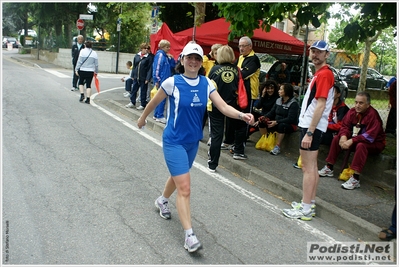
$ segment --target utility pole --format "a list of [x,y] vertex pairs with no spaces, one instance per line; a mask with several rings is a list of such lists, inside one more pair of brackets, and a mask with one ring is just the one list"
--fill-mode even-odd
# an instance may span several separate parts
[[[118,74],[119,57],[120,45],[120,38],[121,22],[121,18],[118,18],[117,20],[117,24],[118,40],[117,50],[116,65],[116,74]],[[121,3],[120,10],[120,14],[122,14],[122,5]]]

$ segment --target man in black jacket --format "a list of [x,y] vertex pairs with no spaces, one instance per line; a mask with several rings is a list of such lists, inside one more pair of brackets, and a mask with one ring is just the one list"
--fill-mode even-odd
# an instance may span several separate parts
[[79,78],[76,74],[75,69],[79,56],[80,50],[83,50],[81,49],[85,48],[84,42],[84,38],[82,35],[78,35],[80,36],[77,36],[77,43],[72,45],[71,55],[72,55],[73,72],[73,76],[72,87],[71,91],[75,91],[79,90],[77,85],[78,79]]

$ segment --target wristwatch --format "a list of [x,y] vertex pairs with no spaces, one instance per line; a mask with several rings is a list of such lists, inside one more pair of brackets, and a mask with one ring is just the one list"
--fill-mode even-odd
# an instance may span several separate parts
[[305,133],[309,136],[313,136],[313,132],[309,131],[308,131]]

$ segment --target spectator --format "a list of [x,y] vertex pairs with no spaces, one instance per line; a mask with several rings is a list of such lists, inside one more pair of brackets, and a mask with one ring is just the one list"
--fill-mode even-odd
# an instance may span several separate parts
[[[152,64],[151,69],[151,76],[152,74],[152,70],[154,58],[155,55],[151,52],[151,47],[149,44],[147,47],[148,58],[149,56],[151,59]],[[146,102],[148,103],[150,99],[150,92],[151,90],[147,90],[146,100],[147,100]],[[151,88],[152,90],[153,85],[153,84],[152,82]],[[137,100],[141,100],[136,98],[136,102],[138,102]],[[151,77],[151,82],[152,80],[152,75]]]
[[80,51],[84,48],[85,48],[85,45],[83,44],[84,40],[84,38],[82,35],[78,35],[77,38],[77,43],[72,45],[71,55],[72,55],[73,72],[73,76],[72,87],[71,91],[75,91],[79,90],[77,85],[78,83],[78,78],[79,78],[76,74],[76,70],[75,72],[77,62],[78,60]]
[[357,92],[355,100],[355,107],[350,109],[343,119],[341,128],[338,134],[334,137],[330,147],[329,153],[326,159],[327,164],[319,171],[319,175],[323,177],[326,176],[333,177],[333,166],[342,150],[349,150],[354,151],[353,160],[350,167],[354,170],[354,174],[344,183],[340,186],[344,189],[352,190],[360,187],[360,174],[365,164],[369,154],[380,154],[384,148],[386,143],[385,138],[385,134],[382,125],[382,121],[377,110],[371,106],[370,95],[365,92]]
[[[158,46],[159,48],[155,55],[153,62],[153,81],[155,86],[159,89],[160,84],[172,75],[171,69],[175,67],[176,64],[173,56],[169,54],[170,48],[170,42],[164,39],[160,41]],[[165,115],[164,115],[166,99],[164,99],[156,108],[154,112],[153,119],[158,122],[166,123]]]
[[[211,132],[212,140],[209,151],[208,170],[214,173],[217,168],[220,156],[221,146],[223,140],[225,119],[229,121],[229,123],[235,130],[235,143],[236,147],[235,150],[240,152],[241,155],[234,154],[233,159],[246,159],[244,152],[245,146],[244,148],[246,123],[240,120],[230,118],[226,118],[224,114],[212,103],[211,104],[210,110],[208,109],[211,127]],[[217,50],[217,62],[219,63],[212,68],[209,74],[209,78],[215,82],[217,90],[222,99],[229,105],[238,110],[239,108],[237,101],[238,75],[238,68],[232,63],[235,58],[233,49],[229,45],[224,45]]]
[[129,97],[129,99],[131,95],[131,91],[133,82],[132,75],[132,61],[127,61],[126,66],[127,69],[129,69],[129,75],[130,76],[121,78],[121,81],[124,82],[125,82],[125,90],[124,97]]
[[205,70],[205,74],[208,78],[209,74],[209,73],[213,66],[217,65],[216,56],[217,58],[217,50],[223,45],[221,44],[215,44],[211,46],[211,50],[209,54],[203,56],[203,61],[202,66],[203,66]]
[[321,144],[327,145],[331,145],[332,140],[334,136],[338,133],[341,127],[343,118],[349,110],[349,108],[341,98],[341,91],[339,87],[335,85],[334,86],[334,99],[333,106],[329,115],[328,122],[327,130],[326,133],[324,133],[322,137]]
[[91,84],[94,74],[98,74],[98,57],[96,52],[92,50],[92,43],[88,41],[85,44],[85,48],[80,52],[77,64],[75,68],[75,72],[78,77],[79,75],[79,88],[81,95],[79,100],[81,103],[84,99],[84,84],[86,84],[86,98],[85,103],[90,104],[91,88]]
[[[205,72],[205,74],[208,78],[209,74],[209,73],[213,66],[217,65],[216,57],[217,55],[217,50],[223,45],[219,44],[215,44],[211,46],[211,50],[209,54],[203,56],[203,60],[202,67],[203,65]],[[207,143],[209,147],[211,143],[211,137],[210,122],[208,122],[209,138]],[[206,111],[203,120],[203,128],[205,127],[207,119],[208,119],[208,111]]]
[[396,136],[396,127],[397,129],[396,114],[397,111],[396,104],[397,84],[396,79],[390,86],[388,91],[389,97],[389,103],[390,109],[387,120],[385,132],[387,134],[392,134],[392,135]]
[[397,77],[396,79],[396,76],[392,76],[394,77],[391,77],[389,81],[387,82],[386,87],[387,88],[389,89],[392,83],[396,81]]
[[184,248],[191,252],[198,251],[202,246],[193,231],[191,222],[190,199],[191,190],[190,185],[191,178],[189,171],[192,165],[199,147],[199,141],[203,138],[202,123],[202,118],[205,111],[208,98],[210,98],[215,106],[225,115],[234,118],[238,118],[252,124],[254,121],[251,113],[244,114],[225,103],[216,90],[214,84],[207,77],[198,74],[202,65],[203,49],[197,44],[189,42],[183,49],[181,62],[182,66],[179,73],[164,81],[157,93],[144,110],[142,115],[138,120],[138,127],[141,128],[146,124],[145,119],[163,99],[168,98],[168,113],[167,124],[163,132],[163,148],[165,160],[170,173],[165,185],[162,195],[156,199],[155,204],[162,218],[167,219],[171,219],[171,213],[168,205],[170,197],[177,188],[176,206],[181,223],[185,232],[185,239]]
[[326,131],[328,124],[328,117],[332,107],[334,91],[333,87],[334,83],[334,76],[326,61],[330,54],[329,45],[324,41],[316,41],[310,48],[310,58],[315,67],[316,71],[311,81],[303,99],[298,124],[301,129],[300,140],[300,155],[302,163],[303,181],[302,203],[292,202],[291,205],[292,209],[282,209],[284,215],[290,218],[295,218],[303,220],[310,221],[316,213],[316,206],[315,202],[317,187],[319,180],[317,165],[318,150],[320,145],[322,133]]
[[140,96],[141,98],[139,107],[137,107],[137,110],[143,110],[147,104],[147,97],[148,83],[150,82],[152,73],[152,57],[148,53],[148,43],[143,43],[140,45],[141,51],[136,54],[133,60],[133,64],[132,75],[133,82],[131,94],[130,99],[130,103],[126,105],[127,108],[131,108],[135,107],[136,103],[137,92],[140,87]]
[[[259,58],[256,55],[252,48],[252,41],[248,36],[244,36],[239,39],[239,46],[240,55],[237,61],[236,60],[236,65],[240,68],[242,76],[245,86],[247,90],[248,100],[248,107],[242,112],[251,112],[253,108],[254,103],[259,97],[259,86],[260,62]],[[222,149],[230,149],[231,152],[241,154],[240,151],[235,150],[235,145],[231,146],[234,142],[235,130],[230,126],[228,121],[226,121],[226,128],[225,139],[222,145]],[[249,125],[247,125],[246,133],[249,134]]]
[[[270,153],[277,156],[280,152],[280,146],[282,141],[286,134],[292,133],[297,130],[298,118],[299,105],[294,96],[294,90],[292,85],[288,83],[285,83],[280,86],[278,93],[280,98],[278,98],[270,111],[266,115],[259,118],[260,122],[259,128],[262,134],[267,134],[267,131],[273,132],[277,131],[277,144]],[[267,126],[267,128],[262,126]]]
[[382,230],[379,234],[379,239],[386,241],[391,241],[392,239],[396,239],[396,224],[397,220],[396,207],[397,193],[396,182],[395,184],[395,205],[392,213],[391,220],[391,226],[387,229]]
[[[349,110],[349,108],[341,98],[341,91],[339,87],[335,85],[334,86],[334,99],[333,106],[329,115],[328,120],[327,132],[322,135],[321,144],[325,145],[330,146],[334,136],[338,133],[342,125],[342,120],[343,118]],[[298,164],[298,159],[293,165],[294,167],[299,169],[301,168]]]
[[284,83],[290,83],[290,72],[287,68],[287,64],[283,62],[282,62],[280,66],[281,66],[280,70],[275,74],[275,78],[276,82],[280,85]]
[[253,114],[255,118],[255,123],[249,130],[249,135],[258,130],[261,128],[265,129],[268,126],[263,124],[259,126],[259,120],[258,122],[259,117],[264,116],[270,111],[276,102],[276,101],[279,97],[278,91],[278,87],[277,83],[273,80],[269,80],[261,83],[259,87],[260,95],[261,95],[260,100],[255,103],[253,110]]

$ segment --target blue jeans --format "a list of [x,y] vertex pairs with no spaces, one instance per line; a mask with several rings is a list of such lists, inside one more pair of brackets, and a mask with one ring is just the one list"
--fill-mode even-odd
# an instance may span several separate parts
[[154,117],[160,119],[160,118],[164,118],[165,116],[164,117],[164,112],[166,100],[165,98],[155,109],[154,112]]

